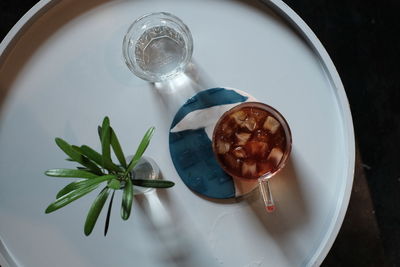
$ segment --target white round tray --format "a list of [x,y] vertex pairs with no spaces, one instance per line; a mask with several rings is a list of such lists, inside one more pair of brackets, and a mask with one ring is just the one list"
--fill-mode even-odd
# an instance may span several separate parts
[[[341,81],[326,51],[306,24],[280,0],[267,1],[263,3],[246,1],[154,1],[42,0],[15,25],[0,45],[0,84],[2,100],[0,131],[0,266],[270,266],[315,266],[321,263],[332,245],[344,218],[352,186],[355,154],[352,120],[346,96]],[[278,208],[274,214],[266,214],[257,194],[237,202],[213,201],[200,197],[188,189],[179,178],[170,159],[168,148],[168,134],[172,116],[168,115],[164,99],[148,84],[132,75],[122,60],[121,44],[125,32],[132,21],[143,14],[157,11],[168,11],[180,17],[191,29],[194,39],[194,60],[207,75],[211,84],[238,88],[277,108],[289,122],[293,136],[293,153],[286,169],[271,181]],[[54,200],[55,194],[67,181],[47,177],[42,173],[49,168],[66,167],[65,157],[54,143],[54,137],[61,137],[74,144],[86,144],[99,148],[96,128],[105,115],[109,115],[127,153],[133,153],[146,128],[156,125],[156,133],[146,154],[157,161],[165,177],[176,182],[176,186],[166,191],[157,191],[135,200],[132,217],[126,222],[119,218],[119,195],[116,196],[108,237],[103,237],[102,230],[105,214],[101,215],[92,235],[86,238],[83,233],[84,218],[96,193],[81,199],[57,212],[46,215],[43,210]]]

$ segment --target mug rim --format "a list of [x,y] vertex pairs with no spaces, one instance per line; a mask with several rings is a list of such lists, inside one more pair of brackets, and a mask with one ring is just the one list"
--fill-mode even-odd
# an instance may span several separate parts
[[[235,106],[223,113],[223,114],[218,120],[214,128],[212,138],[212,148],[216,159],[220,166],[226,173],[234,178],[245,180],[268,179],[273,177],[285,167],[291,153],[292,147],[292,134],[288,123],[284,116],[275,108],[267,104],[260,102],[252,101],[244,102]],[[219,129],[220,124],[227,115],[236,110],[239,110],[245,107],[257,107],[267,111],[271,113],[277,119],[278,119],[284,130],[286,139],[286,145],[284,153],[279,163],[273,170],[255,178],[244,177],[242,176],[238,176],[234,174],[226,168],[224,163],[220,159],[216,150],[216,129]]]

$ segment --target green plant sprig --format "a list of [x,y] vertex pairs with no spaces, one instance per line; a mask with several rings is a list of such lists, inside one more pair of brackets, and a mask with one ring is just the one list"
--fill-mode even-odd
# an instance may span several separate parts
[[[122,149],[115,132],[111,126],[109,118],[106,116],[103,120],[102,125],[98,127],[98,132],[101,143],[101,154],[87,145],[77,146],[71,145],[59,137],[55,139],[57,146],[68,156],[67,160],[79,163],[78,169],[51,169],[46,171],[45,175],[53,177],[66,178],[81,178],[68,184],[57,193],[55,201],[46,208],[45,213],[51,213],[86,195],[99,187],[103,182],[105,185],[92,204],[87,215],[84,227],[84,232],[86,236],[90,235],[105,204],[111,192],[112,192],[108,208],[105,224],[104,235],[108,232],[110,217],[114,195],[116,190],[122,190],[121,219],[126,220],[130,217],[133,199],[133,187],[136,186],[158,188],[168,188],[174,186],[173,181],[160,180],[132,179],[131,172],[139,161],[147,148],[155,130],[154,126],[148,129],[142,139],[132,159],[127,163]],[[111,158],[111,151],[113,151],[120,164],[115,164]]]

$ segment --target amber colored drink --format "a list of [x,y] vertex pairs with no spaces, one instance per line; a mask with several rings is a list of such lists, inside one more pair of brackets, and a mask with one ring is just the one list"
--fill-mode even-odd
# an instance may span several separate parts
[[233,177],[249,179],[257,179],[261,177],[269,178],[282,168],[286,160],[290,153],[292,140],[290,130],[286,121],[280,113],[273,108],[265,104],[257,102],[245,102],[224,113],[217,123],[213,135],[213,149],[219,163],[226,172]]

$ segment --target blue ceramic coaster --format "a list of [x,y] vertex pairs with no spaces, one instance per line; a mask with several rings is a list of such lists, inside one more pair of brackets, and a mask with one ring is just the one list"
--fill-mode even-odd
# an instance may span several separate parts
[[241,90],[222,88],[212,88],[198,93],[187,101],[178,111],[175,116],[170,129],[169,138],[169,147],[173,163],[178,173],[183,181],[189,188],[198,193],[211,198],[224,199],[242,195],[254,189],[257,185],[257,181],[249,181],[235,180],[230,176],[224,172],[217,162],[212,149],[212,134],[216,123],[222,114],[236,105],[246,101],[255,101],[255,99]]

